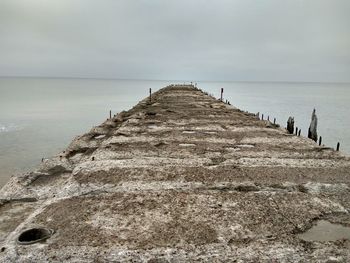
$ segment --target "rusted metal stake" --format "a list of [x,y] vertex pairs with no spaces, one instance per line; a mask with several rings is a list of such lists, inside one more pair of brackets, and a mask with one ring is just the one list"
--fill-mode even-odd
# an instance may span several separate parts
[[336,151],[339,151],[340,145],[340,143],[338,141]]
[[321,146],[322,142],[322,136],[320,136],[319,139],[319,146]]

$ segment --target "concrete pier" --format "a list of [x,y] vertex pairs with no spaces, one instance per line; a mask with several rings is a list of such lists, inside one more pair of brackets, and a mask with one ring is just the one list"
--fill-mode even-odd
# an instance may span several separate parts
[[[346,227],[350,225],[350,158],[330,148],[320,146],[310,139],[296,136],[268,121],[259,120],[256,115],[244,112],[204,93],[191,85],[172,85],[152,94],[128,111],[120,113],[85,134],[74,139],[65,151],[50,159],[45,159],[37,170],[19,177],[13,177],[0,192],[0,262],[107,262],[111,261],[156,262],[216,262],[220,261],[255,262],[350,262],[350,241],[346,239],[327,241],[304,241],[299,236],[317,223],[320,219]],[[41,242],[34,243],[37,236],[21,234],[26,230],[43,229]],[[27,239],[34,239],[33,244],[24,243]]]

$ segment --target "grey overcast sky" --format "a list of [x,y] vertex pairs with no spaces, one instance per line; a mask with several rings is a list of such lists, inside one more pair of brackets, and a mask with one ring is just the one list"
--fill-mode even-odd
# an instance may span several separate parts
[[189,0],[8,0],[0,0],[0,76],[31,76],[109,78],[189,80],[287,81],[350,82],[350,0]]

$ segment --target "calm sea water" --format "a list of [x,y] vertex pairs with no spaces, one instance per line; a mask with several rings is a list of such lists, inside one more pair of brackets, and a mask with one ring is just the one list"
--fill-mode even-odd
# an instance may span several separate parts
[[[111,109],[115,113],[129,109],[139,101],[148,95],[149,88],[155,91],[171,83],[166,81],[137,81],[115,80],[71,79],[4,78],[0,79],[0,188],[12,174],[21,173],[32,169],[40,163],[42,157],[49,157],[64,149],[75,136],[87,132],[91,127],[99,124],[107,118]],[[274,83],[213,82],[198,83],[199,87],[219,97],[220,89],[224,87],[224,97],[234,105],[244,110],[263,113],[271,119],[276,118],[278,123],[284,126],[289,116],[294,116],[298,127],[302,129],[302,134],[305,135],[310,121],[312,109],[316,108],[319,121],[319,134],[322,135],[324,144],[334,147],[339,140],[342,150],[350,153],[350,109],[348,105],[350,97],[350,84]]]

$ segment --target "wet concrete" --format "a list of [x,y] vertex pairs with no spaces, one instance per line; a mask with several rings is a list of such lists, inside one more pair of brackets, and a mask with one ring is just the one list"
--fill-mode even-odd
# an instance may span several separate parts
[[344,239],[350,240],[350,227],[346,227],[338,224],[334,224],[329,222],[325,220],[319,220],[316,225],[315,225],[311,228],[305,232],[299,235],[300,238],[306,241],[318,241],[323,242],[334,241]]
[[[146,98],[129,110],[118,114],[80,136],[76,137],[64,151],[43,162],[35,171],[12,178],[0,191],[0,262],[155,262],[219,262],[223,261],[256,262],[350,262],[350,242],[342,240],[325,242],[303,241],[298,235],[307,230],[319,217],[340,225],[350,225],[350,158],[340,152],[320,147],[312,140],[287,133],[285,129],[224,103],[189,85],[176,85],[162,89],[152,95],[152,101]],[[22,246],[15,241],[25,230],[39,228],[51,229],[56,234],[38,243]]]

